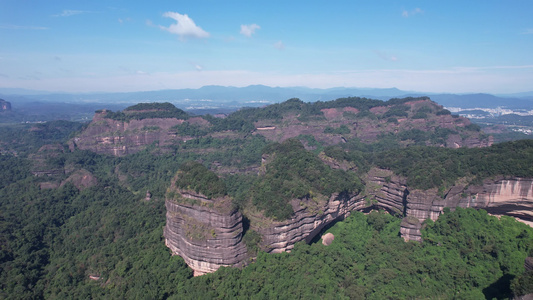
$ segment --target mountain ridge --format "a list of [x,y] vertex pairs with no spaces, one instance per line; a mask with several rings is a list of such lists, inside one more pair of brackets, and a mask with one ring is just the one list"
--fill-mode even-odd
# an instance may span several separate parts
[[177,104],[185,104],[196,101],[219,102],[223,104],[237,106],[247,106],[258,101],[263,101],[267,103],[277,103],[291,98],[296,97],[308,102],[333,100],[344,97],[363,97],[384,100],[407,97],[431,96],[433,100],[444,106],[460,106],[466,108],[485,107],[533,108],[533,92],[496,95],[484,93],[433,93],[401,90],[396,88],[361,88],[337,87],[324,89],[303,87],[272,87],[264,85],[253,85],[242,87],[210,85],[194,89],[190,88],[182,89],[171,89],[147,91],[106,93],[68,93],[46,92],[0,88],[0,97],[15,99],[22,102],[28,102],[32,101],[81,103],[94,102],[128,103],[168,101]]

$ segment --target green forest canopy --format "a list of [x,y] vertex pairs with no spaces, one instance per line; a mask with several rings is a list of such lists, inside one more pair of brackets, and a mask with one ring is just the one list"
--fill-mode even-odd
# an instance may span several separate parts
[[[164,192],[180,166],[187,167],[186,161],[200,159],[209,166],[216,161],[225,165],[237,165],[231,157],[245,155],[245,166],[259,166],[263,152],[271,157],[262,178],[292,197],[308,192],[357,191],[361,186],[344,184],[359,181],[356,174],[331,169],[295,140],[265,148],[266,140],[259,138],[233,141],[199,138],[186,146],[180,145],[174,153],[163,153],[153,146],[144,151],[124,157],[112,157],[79,150],[61,153],[54,162],[66,170],[86,169],[98,178],[98,185],[80,191],[69,183],[55,189],[40,189],[38,184],[54,178],[32,176],[31,169],[34,162],[29,156],[46,143],[64,143],[78,126],[69,121],[41,125],[38,131],[29,131],[27,127],[0,132],[17,142],[3,146],[18,151],[18,155],[0,154],[1,178],[0,191],[0,298],[9,299],[78,298],[99,298],[196,299],[200,297],[225,298],[317,298],[358,299],[434,297],[468,299],[511,297],[512,290],[517,294],[531,293],[533,273],[524,273],[524,257],[532,255],[532,229],[507,217],[497,218],[488,215],[483,210],[459,209],[453,212],[447,211],[435,222],[427,221],[423,231],[424,243],[404,242],[398,235],[400,219],[378,212],[365,215],[358,213],[328,230],[336,236],[332,246],[297,244],[292,252],[272,255],[259,252],[256,262],[243,269],[223,268],[212,274],[196,278],[180,257],[171,255],[162,238],[162,228],[165,222]],[[531,141],[517,141],[480,149],[446,149],[422,147],[382,151],[376,145],[347,143],[346,148],[336,147],[326,148],[326,155],[354,162],[361,173],[372,165],[390,169],[408,178],[413,186],[426,187],[416,178],[434,176],[442,181],[430,182],[431,186],[446,185],[463,176],[485,177],[499,175],[532,177],[531,156],[533,145]],[[244,193],[249,189],[230,181],[237,177],[226,176],[227,194]],[[220,149],[219,153],[188,151],[208,147]],[[257,184],[255,176],[247,176],[249,186]],[[143,200],[148,189],[153,194],[152,201]],[[305,190],[294,188],[294,184],[306,186]],[[67,178],[64,173],[57,180]]]
[[292,205],[288,204],[290,200],[306,197],[315,197],[322,194],[328,198],[334,193],[356,193],[361,191],[363,187],[358,177],[353,173],[329,167],[315,155],[305,149],[301,142],[295,139],[289,139],[281,143],[274,143],[265,148],[264,153],[270,156],[270,160],[266,165],[266,173],[258,177],[251,187],[247,196],[250,202],[263,211],[267,217],[272,217],[277,220],[284,220],[290,217],[293,213]]

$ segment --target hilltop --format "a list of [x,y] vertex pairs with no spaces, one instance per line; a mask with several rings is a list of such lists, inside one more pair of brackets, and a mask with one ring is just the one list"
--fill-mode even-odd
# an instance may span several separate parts
[[353,97],[331,101],[307,103],[295,98],[260,108],[244,108],[223,118],[216,118],[210,115],[200,116],[192,116],[168,103],[144,103],[129,107],[121,112],[102,110],[97,111],[91,123],[72,142],[72,146],[97,152],[115,155],[124,155],[136,152],[157,141],[160,147],[167,151],[190,140],[205,138],[220,140],[231,140],[242,139],[250,136],[263,137],[269,141],[281,142],[290,138],[297,138],[303,141],[308,149],[343,143],[381,143],[383,147],[403,147],[416,144],[438,146],[451,148],[466,147],[483,147],[491,145],[492,140],[466,118],[452,115],[446,110],[426,97],[394,99],[385,101]]

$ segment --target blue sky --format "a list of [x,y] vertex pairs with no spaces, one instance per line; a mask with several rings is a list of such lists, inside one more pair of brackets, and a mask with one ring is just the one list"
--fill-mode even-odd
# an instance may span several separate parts
[[0,88],[22,88],[39,90],[73,92],[112,92],[191,88],[207,85],[243,86],[254,84],[274,86],[304,86],[316,88],[345,87],[399,88],[413,91],[462,93],[473,92],[508,93],[533,91],[533,1],[476,1],[156,1],[58,1],[0,1]]

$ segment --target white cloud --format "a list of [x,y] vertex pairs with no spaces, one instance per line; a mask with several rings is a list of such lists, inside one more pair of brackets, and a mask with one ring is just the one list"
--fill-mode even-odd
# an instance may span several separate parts
[[10,25],[0,25],[0,29],[11,29],[30,30],[46,30],[50,29],[48,27],[34,26],[28,26]]
[[87,11],[73,10],[63,10],[60,14],[52,15],[55,17],[67,17],[79,14],[85,13]]
[[410,11],[406,10],[404,10],[402,12],[402,16],[407,18],[413,16],[417,14],[422,14],[424,12],[423,10],[419,8],[416,8]]
[[129,18],[126,18],[122,19],[124,18],[119,18],[118,21],[120,24],[124,24],[126,22],[131,22],[132,20],[132,19],[128,17]]
[[279,50],[283,50],[285,47],[285,46],[281,40],[277,42],[274,45],[275,48]]
[[160,29],[164,30],[177,35],[183,40],[188,37],[195,38],[207,38],[211,35],[195,24],[195,23],[188,15],[184,14],[183,15],[175,12],[165,12],[162,16],[174,19],[177,23],[172,24],[168,27],[163,26],[159,26]]
[[255,32],[257,30],[261,28],[259,25],[255,24],[252,24],[248,25],[241,25],[240,35],[241,34],[242,34],[248,37],[251,37]]

